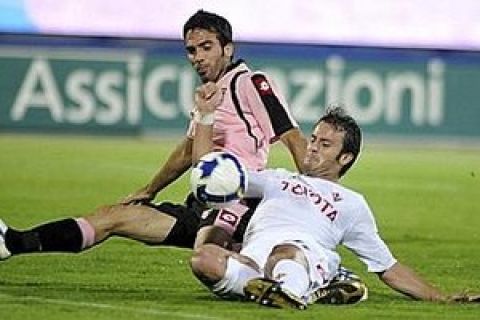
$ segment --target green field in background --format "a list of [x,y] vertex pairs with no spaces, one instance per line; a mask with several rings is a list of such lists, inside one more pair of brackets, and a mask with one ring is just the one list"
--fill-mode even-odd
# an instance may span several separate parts
[[[65,254],[18,256],[0,264],[0,320],[53,319],[126,319],[337,319],[479,319],[480,305],[445,305],[412,301],[388,289],[373,275],[366,274],[365,269],[350,253],[343,250],[344,263],[362,276],[370,288],[370,300],[356,306],[313,306],[306,311],[274,310],[247,303],[221,301],[213,296],[194,279],[188,268],[189,250],[146,246],[129,240],[112,238],[99,247],[77,255]],[[371,146],[367,144],[358,163],[343,183],[365,194],[376,215],[380,231],[398,259],[411,266],[442,289],[453,292],[468,288],[480,292],[480,150],[449,149],[389,146]],[[146,183],[174,146],[174,140],[140,140],[129,138],[113,138],[0,135],[0,217],[13,226],[25,228],[46,220],[83,215],[101,205],[115,202]],[[164,191],[157,199],[181,201],[187,190],[186,178]],[[276,148],[271,156],[270,166],[293,167],[283,148]]]

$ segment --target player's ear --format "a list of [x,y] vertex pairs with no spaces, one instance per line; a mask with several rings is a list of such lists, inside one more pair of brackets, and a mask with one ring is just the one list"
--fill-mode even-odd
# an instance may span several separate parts
[[234,50],[234,46],[232,42],[229,43],[225,45],[223,51],[224,49],[224,55],[230,58],[233,56]]
[[354,155],[352,153],[348,152],[349,153],[345,153],[341,154],[338,160],[342,167],[346,165],[352,161],[353,161],[354,157]]

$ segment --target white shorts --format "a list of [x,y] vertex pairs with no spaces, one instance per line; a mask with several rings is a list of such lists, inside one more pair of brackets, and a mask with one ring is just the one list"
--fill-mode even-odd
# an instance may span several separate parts
[[309,291],[312,292],[319,288],[326,287],[336,274],[340,263],[340,257],[334,252],[326,249],[319,245],[311,238],[307,235],[302,235],[301,239],[297,239],[299,234],[295,235],[282,234],[281,240],[278,235],[264,234],[259,236],[254,236],[250,238],[240,252],[240,254],[248,256],[252,259],[263,269],[269,256],[275,246],[286,244],[293,245],[300,249],[304,254],[308,262],[308,272],[310,280],[310,286]]

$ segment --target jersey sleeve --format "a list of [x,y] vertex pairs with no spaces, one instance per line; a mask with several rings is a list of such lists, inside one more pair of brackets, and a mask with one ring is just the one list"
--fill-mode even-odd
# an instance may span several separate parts
[[275,142],[284,133],[299,126],[290,113],[286,100],[277,87],[272,79],[265,74],[260,72],[256,72],[249,75],[248,88],[249,94],[247,95],[249,104],[253,106],[252,110],[263,132],[269,136],[270,143]]
[[247,188],[245,196],[248,198],[262,198],[267,185],[269,179],[268,177],[268,173],[270,170],[257,171],[249,170],[248,173],[248,181]]
[[292,175],[296,175],[296,173],[292,173],[284,169],[267,169],[265,170],[258,171],[250,170],[248,172],[248,181],[247,186],[246,197],[251,198],[261,198],[266,192],[269,187],[273,188],[280,184],[275,182],[282,179],[291,177]]
[[354,252],[361,261],[366,265],[369,272],[382,272],[390,268],[395,264],[396,260],[387,246],[380,236],[372,213],[365,201],[363,206],[358,211],[358,218],[349,232],[347,232],[342,242],[347,248]]

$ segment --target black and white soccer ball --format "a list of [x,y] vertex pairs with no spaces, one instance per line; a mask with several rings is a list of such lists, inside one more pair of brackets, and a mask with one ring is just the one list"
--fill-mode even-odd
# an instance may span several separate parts
[[224,208],[239,201],[245,192],[248,178],[246,169],[242,163],[233,154],[223,152],[212,152],[204,155],[194,167],[191,172],[190,181],[191,190],[197,199],[209,207],[214,208]]

